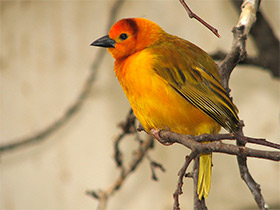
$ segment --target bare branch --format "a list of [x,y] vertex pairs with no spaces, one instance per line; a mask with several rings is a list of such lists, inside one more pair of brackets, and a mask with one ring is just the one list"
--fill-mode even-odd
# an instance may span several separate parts
[[117,137],[114,142],[114,159],[117,165],[117,167],[122,167],[122,153],[120,152],[119,145],[121,141],[127,134],[134,133],[137,131],[135,126],[135,122],[136,118],[134,114],[133,113],[132,109],[130,109],[128,114],[124,121],[120,122],[118,126],[122,129],[122,133],[120,133]]
[[193,139],[198,142],[202,142],[207,141],[207,142],[225,140],[237,140],[245,144],[247,143],[251,143],[260,145],[277,149],[280,149],[280,145],[266,140],[267,139],[260,138],[256,138],[244,136],[237,133],[231,133],[229,134],[204,134],[197,136],[187,135],[188,138]]
[[[171,144],[176,143],[182,144],[193,151],[198,151],[198,153],[204,153],[215,152],[233,155],[240,156],[252,157],[266,159],[276,161],[280,161],[280,152],[272,151],[257,150],[242,146],[237,146],[229,144],[223,143],[219,140],[225,139],[226,134],[205,135],[205,134],[198,136],[194,136],[184,135],[165,130],[159,130],[159,135],[161,139],[160,143],[166,144],[167,143]],[[208,141],[212,139],[208,137],[213,137],[216,136],[212,143],[202,144],[195,139],[197,139],[200,141]],[[238,140],[238,137],[234,136],[235,140]],[[232,139],[234,137],[228,136]],[[254,142],[251,143],[255,144]]]
[[[219,63],[218,65],[221,77],[221,82],[227,93],[229,93],[230,89],[228,85],[231,73],[234,68],[240,61],[244,60],[247,55],[246,48],[246,40],[250,30],[256,20],[256,14],[259,8],[260,2],[259,0],[244,0],[241,6],[241,12],[238,23],[233,29],[233,33],[234,37],[232,47],[230,51],[227,55],[224,60]],[[237,146],[242,150],[242,154],[238,155],[237,158],[241,177],[245,182],[250,190],[260,210],[261,209],[266,209],[266,204],[263,197],[259,186],[254,180],[249,172],[247,165],[247,158],[248,154],[261,158],[266,158],[279,161],[279,152],[260,151],[254,150],[248,151],[247,149],[247,154],[245,154],[246,147],[245,146],[246,142],[237,139]],[[240,136],[244,136],[242,129],[239,132]],[[263,157],[259,157],[261,152]],[[267,157],[270,156],[270,158]]]
[[194,18],[204,25],[205,26],[211,31],[218,37],[220,37],[220,36],[217,29],[212,26],[205,21],[193,12],[192,11],[188,6],[184,0],[179,0],[180,2],[186,10],[190,18]]
[[[6,141],[9,142],[13,142],[5,145],[0,146],[0,154],[16,149],[26,146],[32,145],[35,143],[40,143],[59,129],[63,126],[78,112],[89,95],[91,90],[92,85],[95,80],[97,71],[99,67],[103,60],[106,51],[100,48],[94,60],[92,65],[90,74],[84,84],[83,88],[80,93],[75,102],[53,123],[37,133],[27,137],[22,137],[18,139]],[[112,8],[107,26],[108,31],[115,20],[118,12],[124,0],[117,0]]]
[[[179,143],[191,149],[191,154],[187,156],[184,164],[179,172],[179,176],[176,190],[174,193],[174,202],[173,209],[179,209],[179,195],[182,194],[183,177],[187,175],[186,171],[189,164],[194,158],[194,169],[188,176],[194,178],[194,209],[207,209],[204,199],[199,200],[196,193],[198,170],[198,154],[206,152],[215,152],[233,155],[237,156],[240,169],[240,173],[242,178],[246,183],[251,191],[260,209],[264,209],[266,205],[260,191],[259,185],[254,181],[249,172],[247,165],[246,158],[251,157],[267,159],[276,161],[280,161],[280,152],[259,150],[244,147],[246,143],[256,144],[271,148],[280,149],[280,145],[268,141],[264,139],[260,139],[244,136],[242,132],[234,134],[220,134],[216,135],[210,134],[206,134],[199,136],[188,136],[174,133],[162,130],[157,133],[153,133],[158,140],[165,145],[170,145],[174,143]],[[233,28],[234,38],[231,51],[227,54],[225,59],[220,63],[219,68],[222,78],[223,85],[229,93],[228,81],[233,68],[246,57],[246,39],[249,33],[251,27],[255,20],[255,15],[258,8],[258,1],[252,1],[248,0],[243,2],[242,11],[238,24]],[[137,154],[144,154],[133,159],[129,167],[125,168],[122,163],[121,154],[118,146],[122,138],[130,133],[135,134],[135,118],[132,111],[121,125],[123,132],[119,136],[115,142],[115,158],[118,166],[121,170],[120,175],[110,187],[102,191],[88,191],[88,193],[99,200],[99,210],[106,206],[108,199],[112,194],[122,186],[123,182],[126,178],[138,165],[142,160],[145,154],[150,162],[152,170],[152,175],[153,179],[157,179],[154,172],[154,166],[163,169],[162,165],[151,160],[147,154],[147,151],[141,147],[137,150]],[[188,7],[183,0],[179,0],[188,12],[191,18],[196,16]],[[236,140],[239,144],[236,146],[222,142],[222,140]],[[212,143],[200,144],[204,141],[209,141]],[[140,138],[136,133],[135,138]],[[149,148],[153,147],[151,142]],[[144,130],[140,128],[138,131]],[[140,145],[143,144],[139,140]]]
[[205,199],[203,196],[201,200],[200,200],[197,194],[197,187],[199,171],[199,156],[198,156],[194,159],[193,170],[193,189],[194,205],[194,210],[207,210],[207,205],[206,207]]
[[[249,65],[258,67],[267,68],[263,62],[260,56],[254,57],[256,56],[247,56],[246,58],[238,63],[238,65]],[[226,56],[227,54],[224,52],[219,50],[211,54],[211,57],[215,60],[223,60]],[[273,54],[272,56],[274,56]]]
[[[146,154],[147,159],[149,160],[152,173],[152,178],[154,181],[158,181],[158,179],[155,172],[155,169],[159,169],[163,172],[165,172],[166,171],[162,164],[159,163],[155,161],[150,158],[149,154]],[[152,145],[151,147],[153,147]]]
[[198,153],[196,151],[192,151],[189,156],[186,156],[184,164],[180,170],[178,174],[179,178],[178,177],[177,187],[173,195],[174,199],[173,210],[180,210],[179,203],[179,195],[180,195],[183,193],[182,189],[183,183],[183,178],[185,177],[186,171],[191,161],[196,157],[197,157]]
[[0,154],[10,151],[14,149],[18,149],[24,146],[27,146],[32,145],[35,143],[39,143],[46,139],[55,132],[63,126],[79,111],[85,100],[88,96],[90,92],[93,83],[96,77],[96,73],[102,61],[105,54],[103,50],[99,50],[92,67],[91,72],[86,81],[83,88],[75,102],[63,113],[61,117],[41,131],[30,136],[8,141],[13,143],[8,143],[8,144],[0,146]]
[[229,93],[230,91],[228,84],[229,79],[232,71],[235,67],[240,61],[244,60],[247,55],[246,48],[246,40],[250,30],[252,26],[256,20],[256,13],[258,10],[259,4],[259,0],[244,0],[242,6],[242,8],[238,23],[237,24],[232,30],[233,34],[233,39],[232,48],[223,61],[221,61],[218,65],[220,72],[221,78],[221,82],[226,91]]
[[[152,171],[152,178],[157,181],[157,177],[155,173],[154,169],[157,168],[161,169],[161,171],[165,171],[164,167],[160,164],[153,160],[148,156],[148,151],[153,148],[154,142],[153,138],[149,135],[146,140],[140,139],[139,134],[136,128],[136,119],[131,109],[130,109],[127,116],[123,122],[119,123],[119,127],[121,128],[121,133],[119,134],[114,142],[114,155],[117,166],[120,170],[120,174],[113,183],[109,187],[104,190],[90,190],[86,191],[87,194],[99,200],[98,210],[103,210],[105,209],[109,199],[115,192],[121,188],[124,182],[127,178],[139,165],[146,156],[149,161]],[[128,135],[134,135],[135,139],[139,142],[139,147],[133,153],[133,157],[128,166],[124,166],[122,158],[122,153],[119,147],[120,142]]]
[[237,156],[238,164],[242,180],[244,180],[244,181],[250,190],[259,208],[259,209],[263,209],[263,210],[268,208],[261,193],[260,185],[255,182],[255,181],[249,172],[249,170],[247,166],[247,161],[246,157],[242,156]]
[[[252,37],[258,50],[258,54],[257,58],[253,59],[246,59],[244,60],[244,64],[249,63],[253,61],[253,64],[256,65],[256,64],[262,67],[271,72],[274,77],[279,78],[280,76],[280,42],[279,40],[274,33],[270,24],[261,11],[258,11],[256,14],[257,19],[254,25],[252,26],[250,34]],[[233,0],[231,1],[234,6],[239,9],[241,4],[242,4],[242,1],[238,0]]]
[[136,169],[146,155],[150,148],[152,148],[153,142],[153,138],[149,137],[141,144],[140,143],[139,149],[135,150],[134,156],[128,167],[121,166],[120,174],[111,186],[104,190],[100,190],[96,191],[94,190],[90,190],[86,192],[87,194],[92,196],[97,199],[98,199],[99,203],[98,209],[101,210],[105,209],[106,206],[108,202],[108,200],[116,191],[120,189],[123,184],[123,183],[128,176],[129,175]]
[[[275,78],[280,78],[280,42],[273,32],[273,31],[268,22],[263,15],[260,10],[257,14],[257,18],[256,22],[252,27],[250,35],[255,42],[256,46],[258,50],[258,55],[253,57],[254,56],[248,56],[237,64],[250,65],[261,67],[266,71],[270,71]],[[215,60],[221,60],[225,58],[227,54],[221,51],[218,51],[210,55]],[[242,1],[232,1],[233,5],[238,5],[238,2]]]

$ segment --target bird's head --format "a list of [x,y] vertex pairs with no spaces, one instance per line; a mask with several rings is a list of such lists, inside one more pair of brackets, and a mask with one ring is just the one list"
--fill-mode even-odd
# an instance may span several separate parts
[[158,25],[151,21],[143,18],[129,18],[120,20],[113,25],[110,30],[108,35],[102,37],[98,39],[91,44],[93,46],[106,47],[115,59],[122,59],[131,55],[138,51],[142,50],[160,41],[161,36],[164,32]]

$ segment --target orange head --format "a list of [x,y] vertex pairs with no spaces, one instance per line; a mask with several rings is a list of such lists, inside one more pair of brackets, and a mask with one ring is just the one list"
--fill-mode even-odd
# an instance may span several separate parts
[[162,36],[165,32],[158,25],[151,21],[143,18],[126,18],[128,19],[123,19],[115,23],[111,28],[108,35],[102,37],[93,42],[91,45],[94,46],[106,47],[115,59],[122,59],[127,57],[133,54],[138,51],[142,50],[158,42]]

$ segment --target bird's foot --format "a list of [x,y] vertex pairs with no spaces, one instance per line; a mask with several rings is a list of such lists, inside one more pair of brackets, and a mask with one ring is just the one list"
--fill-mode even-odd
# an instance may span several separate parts
[[151,135],[156,139],[162,144],[166,146],[169,146],[173,144],[174,143],[171,143],[162,138],[161,138],[160,134],[160,130],[156,129],[151,129],[149,133]]

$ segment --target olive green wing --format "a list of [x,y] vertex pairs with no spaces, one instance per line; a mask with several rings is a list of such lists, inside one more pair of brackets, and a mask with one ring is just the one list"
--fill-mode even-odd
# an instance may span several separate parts
[[201,110],[217,122],[226,129],[231,132],[237,131],[239,127],[239,119],[237,114],[238,110],[237,109],[219,82],[219,75],[217,67],[215,63],[209,55],[194,45],[188,43],[189,46],[182,48],[180,46],[176,49],[166,46],[154,49],[157,55],[155,60],[156,60],[153,67],[156,73],[170,84],[174,90],[193,105]]

